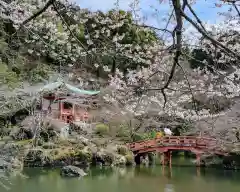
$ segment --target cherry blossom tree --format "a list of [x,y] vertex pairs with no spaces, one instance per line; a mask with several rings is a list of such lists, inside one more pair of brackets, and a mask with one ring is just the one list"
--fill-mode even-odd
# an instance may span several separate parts
[[[120,11],[116,9],[106,14],[99,12],[89,12],[67,2],[54,0],[44,1],[25,1],[7,3],[1,2],[1,17],[12,21],[16,30],[27,31],[27,36],[23,38],[23,45],[27,45],[28,54],[44,57],[48,57],[58,63],[73,64],[73,66],[90,68],[98,71],[100,67],[109,76],[109,91],[105,92],[104,99],[108,102],[120,106],[122,114],[131,113],[131,117],[142,118],[156,114],[160,116],[166,115],[178,117],[184,119],[195,120],[206,117],[221,115],[222,113],[213,114],[209,109],[198,107],[197,98],[201,94],[208,99],[216,96],[230,99],[239,95],[239,87],[238,83],[239,70],[238,65],[240,57],[238,40],[239,32],[237,28],[239,22],[238,1],[220,1],[215,7],[232,5],[234,12],[227,16],[224,23],[220,25],[210,25],[204,24],[195,12],[191,4],[197,1],[182,0],[170,0],[164,2],[170,4],[170,13],[166,28],[159,28],[151,26],[132,20],[129,13]],[[208,59],[200,61],[204,67],[191,70],[187,65],[190,58],[196,59],[191,53],[192,49],[188,43],[189,35],[184,32],[187,25],[192,26],[200,36],[194,46],[198,46],[209,55],[215,64],[210,66]],[[170,38],[167,43],[156,36],[160,33],[168,33]],[[229,72],[223,71],[218,66],[222,64],[230,65],[233,70]],[[169,29],[170,21],[174,28]],[[132,15],[136,15],[133,7]],[[134,35],[129,33],[134,29]],[[138,0],[133,5],[138,5]]]

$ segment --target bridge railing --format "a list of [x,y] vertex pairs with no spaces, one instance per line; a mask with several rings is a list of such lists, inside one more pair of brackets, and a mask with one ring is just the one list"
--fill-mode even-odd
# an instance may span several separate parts
[[190,147],[200,148],[202,149],[213,148],[217,146],[218,144],[217,140],[212,138],[203,137],[185,136],[166,136],[159,138],[150,140],[138,141],[139,142],[129,143],[128,145],[132,151],[135,151],[147,148],[151,148],[163,146],[167,146]]

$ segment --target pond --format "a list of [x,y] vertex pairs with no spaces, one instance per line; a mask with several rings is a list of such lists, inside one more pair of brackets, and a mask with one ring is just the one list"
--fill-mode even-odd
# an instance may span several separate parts
[[[80,192],[78,191],[87,192],[147,192],[206,192],[240,192],[240,172],[209,169],[198,169],[194,167],[173,167],[170,169],[167,167],[164,168],[160,166],[155,166],[151,167],[121,168],[96,168],[88,171],[88,176],[80,179],[76,178],[62,178],[59,173],[59,170],[27,169],[24,171],[25,177],[20,176],[10,177],[8,182],[2,181],[0,189],[1,192],[9,191],[7,192]],[[4,188],[2,185],[3,184],[7,185]]]

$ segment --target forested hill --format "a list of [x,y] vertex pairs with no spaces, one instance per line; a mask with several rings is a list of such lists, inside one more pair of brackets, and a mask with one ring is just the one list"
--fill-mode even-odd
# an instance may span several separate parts
[[[23,23],[25,15],[29,15],[23,8],[26,3],[17,4],[24,12],[13,12],[12,15],[7,14],[9,6],[5,3],[6,15],[2,15],[0,22],[1,27],[0,36],[1,72],[4,80],[0,82],[12,86],[21,81],[26,80],[33,82],[38,82],[43,79],[47,79],[53,66],[57,66],[57,70],[66,68],[77,69],[78,72],[85,71],[91,72],[94,76],[107,77],[107,72],[115,73],[117,68],[122,71],[127,72],[128,69],[135,69],[142,66],[146,67],[153,56],[147,53],[152,45],[158,43],[159,39],[154,31],[147,28],[138,26],[134,24],[133,18],[130,12],[112,10],[106,13],[100,12],[91,12],[85,9],[83,10],[74,5],[65,5],[58,2],[56,5],[59,12],[54,11],[52,7],[33,20],[30,21],[20,28],[16,28],[14,23],[17,16],[21,15]],[[27,4],[30,12],[33,13],[41,7],[37,2],[32,1],[31,5]]]
[[[76,72],[87,71],[98,77],[108,77],[109,72],[113,74],[118,70],[122,71],[126,74],[130,70],[138,69],[142,67],[146,67],[154,62],[155,57],[159,57],[159,46],[165,44],[158,35],[162,31],[155,27],[143,25],[137,25],[133,18],[132,13],[121,10],[112,10],[105,13],[100,11],[92,12],[86,9],[81,9],[77,5],[66,2],[55,1],[55,6],[51,6],[38,15],[36,13],[47,5],[47,1],[30,1],[25,0],[20,2],[14,1],[0,1],[2,14],[0,16],[0,45],[1,63],[0,67],[3,78],[0,83],[7,84],[11,86],[17,86],[17,83],[25,80],[33,82],[38,82],[48,78],[50,70],[59,71],[69,67]],[[187,46],[183,49],[193,57],[185,58],[191,62],[191,67],[206,67],[201,62],[207,60],[210,66],[214,66],[216,63],[211,55],[202,48],[193,49]],[[222,69],[227,69],[230,61],[221,64]],[[236,30],[230,33],[232,37],[237,37]],[[223,42],[227,36],[220,36]],[[239,40],[235,38],[229,44]],[[70,75],[79,77],[79,73]],[[25,24],[19,28],[20,22]]]

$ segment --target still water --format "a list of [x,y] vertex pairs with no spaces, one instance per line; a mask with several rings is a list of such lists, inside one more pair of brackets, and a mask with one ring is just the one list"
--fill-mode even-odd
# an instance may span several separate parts
[[240,172],[226,171],[210,169],[203,169],[199,170],[194,167],[172,167],[171,171],[167,166],[164,170],[161,166],[156,166],[148,168],[144,167],[130,168],[127,169],[123,168],[112,168],[92,169],[88,171],[88,176],[81,179],[73,178],[62,178],[59,174],[59,170],[28,169],[24,172],[26,177],[19,176],[10,178],[10,182],[2,182],[8,187],[8,189],[0,187],[1,192],[65,192],[134,192],[209,192],[240,192]]

